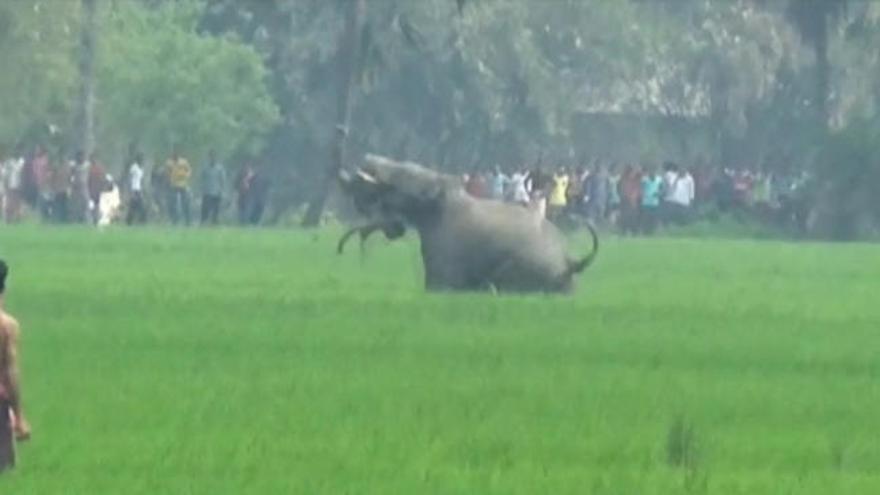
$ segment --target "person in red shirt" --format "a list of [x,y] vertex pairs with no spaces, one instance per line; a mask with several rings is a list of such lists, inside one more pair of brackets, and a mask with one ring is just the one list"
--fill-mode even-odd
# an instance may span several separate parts
[[621,211],[620,226],[623,234],[636,234],[639,229],[639,213],[641,201],[641,183],[642,173],[640,169],[629,164],[625,169],[618,185],[621,202]]
[[486,197],[486,183],[483,176],[476,168],[469,176],[464,188],[472,197],[482,198]]

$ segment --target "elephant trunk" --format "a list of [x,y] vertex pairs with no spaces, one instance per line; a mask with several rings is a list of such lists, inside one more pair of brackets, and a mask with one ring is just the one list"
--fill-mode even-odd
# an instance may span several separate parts
[[360,238],[360,243],[362,250],[364,244],[374,232],[381,230],[389,240],[393,240],[402,236],[405,232],[405,227],[401,222],[393,220],[381,220],[368,224],[353,228],[344,233],[337,246],[337,254],[343,254],[345,246],[351,237],[355,234],[359,234]]
[[345,246],[350,238],[355,234],[359,234],[361,247],[363,250],[363,245],[370,236],[377,230],[381,229],[384,224],[377,222],[370,224],[353,228],[344,233],[344,234],[339,241],[337,247],[337,253],[341,255],[344,251]]

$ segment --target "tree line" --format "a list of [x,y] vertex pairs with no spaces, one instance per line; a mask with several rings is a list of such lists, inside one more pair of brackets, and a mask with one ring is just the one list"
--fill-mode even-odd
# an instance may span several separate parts
[[197,161],[214,148],[227,163],[259,155],[279,181],[300,183],[283,201],[292,207],[310,200],[312,221],[319,216],[334,170],[364,150],[417,161],[448,171],[539,163],[577,165],[595,160],[658,163],[666,160],[706,167],[744,167],[785,172],[810,169],[815,179],[817,235],[850,238],[871,233],[880,219],[880,204],[869,185],[880,177],[875,140],[878,128],[880,6],[874,2],[835,0],[552,0],[270,0],[83,0],[77,1],[22,0],[0,4],[0,57],[6,69],[0,75],[0,146],[6,149],[41,141],[61,153],[94,148],[109,161],[122,160],[133,145],[160,160],[177,144]]

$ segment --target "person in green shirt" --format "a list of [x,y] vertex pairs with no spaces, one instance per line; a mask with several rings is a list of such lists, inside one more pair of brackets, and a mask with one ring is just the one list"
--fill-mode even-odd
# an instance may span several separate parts
[[645,234],[653,234],[657,226],[660,203],[660,198],[663,184],[663,180],[658,174],[656,169],[652,169],[651,171],[644,175],[641,181],[641,187],[642,191],[641,198],[641,231]]

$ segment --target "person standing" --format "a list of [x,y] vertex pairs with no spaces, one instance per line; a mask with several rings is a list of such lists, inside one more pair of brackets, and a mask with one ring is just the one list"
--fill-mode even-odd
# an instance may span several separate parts
[[486,198],[486,184],[483,176],[478,169],[473,169],[471,173],[469,174],[468,179],[465,185],[465,189],[467,193],[476,198]]
[[270,183],[264,167],[259,164],[254,170],[254,174],[251,181],[250,202],[248,217],[248,223],[252,225],[259,225],[261,221],[268,199]]
[[239,224],[244,225],[248,224],[250,206],[251,202],[252,186],[253,180],[255,176],[255,170],[251,162],[246,162],[239,172],[236,178],[237,204]]
[[181,157],[176,146],[166,164],[166,173],[168,178],[169,190],[169,204],[168,208],[172,223],[176,225],[181,221],[181,215],[185,225],[189,226],[191,222],[189,190],[189,182],[191,177],[192,171],[190,164],[185,158]]
[[676,184],[679,178],[679,168],[677,164],[668,161],[663,164],[663,170],[661,190],[661,204],[658,213],[658,223],[667,224],[671,223],[676,219],[678,208],[673,198],[676,190]]
[[149,175],[149,185],[146,196],[148,210],[154,213],[157,218],[166,218],[169,214],[167,200],[170,195],[170,189],[168,181],[168,175],[163,163],[159,160],[155,160],[150,170]]
[[5,217],[7,223],[16,223],[20,221],[21,217],[21,210],[24,192],[23,187],[24,169],[25,161],[24,156],[20,153],[16,153],[13,157],[6,162],[5,171],[5,178],[6,202]]
[[23,175],[23,194],[26,202],[37,212],[45,219],[50,206],[47,200],[47,187],[49,171],[49,157],[47,152],[40,146],[36,146],[32,156],[25,165],[25,171]]
[[608,175],[604,165],[600,165],[597,171],[592,174],[592,180],[590,180],[589,201],[589,211],[588,218],[595,224],[600,224],[604,222],[609,199],[609,191],[610,183],[608,179]]
[[89,194],[88,185],[89,171],[90,167],[88,162],[85,158],[84,152],[78,151],[75,155],[71,171],[71,187],[70,204],[72,212],[72,220],[79,223],[88,221],[89,203]]
[[147,213],[143,187],[145,172],[143,155],[140,153],[136,153],[125,175],[127,179],[129,197],[126,218],[126,225],[145,224],[147,220]]
[[529,204],[529,193],[526,184],[528,175],[525,169],[521,168],[520,170],[513,173],[510,179],[510,188],[511,192],[510,201],[524,206]]
[[570,181],[570,177],[565,168],[561,166],[557,173],[552,176],[552,184],[550,194],[547,202],[549,218],[555,221],[565,209],[567,205],[567,197]]
[[641,227],[642,233],[650,235],[654,233],[657,226],[663,183],[663,179],[658,175],[656,170],[651,170],[641,179]]
[[585,205],[584,203],[587,192],[586,189],[587,184],[583,179],[587,173],[586,169],[582,165],[572,172],[570,179],[569,186],[566,193],[568,209],[573,214],[584,214]]
[[215,152],[212,149],[209,154],[209,158],[207,166],[203,169],[201,177],[202,198],[201,211],[201,225],[210,224],[217,226],[222,197],[226,189],[226,172],[224,166],[217,161]]
[[527,174],[527,181],[526,185],[530,195],[530,200],[534,199],[537,195],[545,199],[549,190],[552,189],[552,178],[542,167],[536,167]]
[[96,224],[100,227],[106,227],[119,218],[119,213],[122,203],[120,193],[120,189],[111,175],[107,173],[104,190],[99,194],[99,198],[96,210]]
[[504,195],[508,180],[507,176],[505,175],[500,166],[496,166],[491,177],[490,198],[499,201],[504,201]]
[[65,158],[62,153],[59,159],[57,166],[53,171],[51,176],[52,192],[52,211],[54,220],[58,223],[67,223],[69,220],[69,208],[74,164]]
[[639,225],[639,215],[641,200],[641,186],[642,172],[638,166],[628,165],[625,169],[620,181],[619,192],[621,199],[621,216],[620,225],[622,234],[627,235],[627,234],[634,235],[640,230]]
[[9,270],[7,264],[0,259],[0,472],[15,466],[14,440],[23,441],[29,439],[31,434],[30,426],[24,415],[21,398],[20,375],[18,364],[18,344],[20,332],[19,324],[13,316],[6,312],[4,305],[6,280]]
[[98,161],[96,155],[93,153],[90,158],[90,164],[88,170],[87,188],[88,188],[89,207],[92,223],[97,224],[101,216],[100,204],[101,196],[108,188],[109,182],[106,170]]
[[617,163],[613,163],[609,169],[608,180],[608,191],[609,195],[608,206],[607,219],[610,225],[615,226],[618,224],[618,218],[620,214],[621,202],[620,188],[621,178]]
[[670,221],[675,224],[682,225],[689,222],[691,215],[691,210],[692,204],[695,198],[695,185],[693,177],[686,168],[680,168],[676,179],[673,183],[671,193],[668,197],[670,212]]

